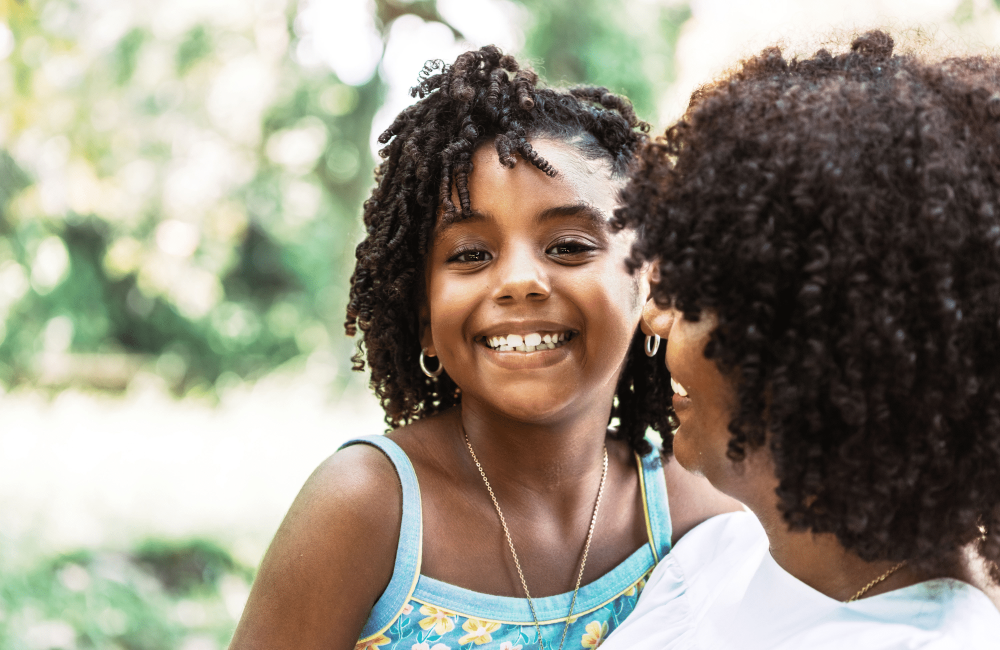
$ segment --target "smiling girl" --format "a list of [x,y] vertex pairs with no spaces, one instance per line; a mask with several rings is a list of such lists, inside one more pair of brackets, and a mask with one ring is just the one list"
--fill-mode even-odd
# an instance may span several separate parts
[[667,430],[665,370],[643,352],[655,353],[656,339],[645,341],[636,329],[649,291],[648,272],[630,276],[624,264],[635,234],[609,225],[621,188],[645,129],[627,101],[599,87],[556,90],[537,87],[537,76],[491,46],[464,54],[450,67],[430,61],[413,93],[421,99],[398,116],[379,141],[387,144],[364,215],[367,237],[358,247],[346,327],[363,337],[355,368],[368,367],[392,432],[351,441],[318,468],[296,499],[263,562],[232,647],[363,648],[433,650],[484,645],[510,649],[595,647],[631,612],[648,573],[682,533],[713,514],[740,507],[660,455],[643,437],[648,427]]

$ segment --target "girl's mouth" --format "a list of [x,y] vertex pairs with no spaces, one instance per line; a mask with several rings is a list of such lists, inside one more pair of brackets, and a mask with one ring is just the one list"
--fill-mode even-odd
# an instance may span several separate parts
[[504,336],[477,337],[476,341],[495,351],[502,352],[530,352],[555,349],[564,345],[578,334],[574,331],[564,331],[566,332],[532,333],[523,335],[511,334]]

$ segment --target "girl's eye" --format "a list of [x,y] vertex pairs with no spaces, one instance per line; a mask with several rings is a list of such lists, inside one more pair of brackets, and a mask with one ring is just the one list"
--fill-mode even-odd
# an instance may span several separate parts
[[571,240],[556,243],[547,250],[547,254],[563,257],[580,256],[596,250],[596,247],[591,244],[584,242]]
[[478,264],[488,261],[493,258],[488,252],[478,249],[468,249],[459,251],[450,257],[448,261],[463,264]]

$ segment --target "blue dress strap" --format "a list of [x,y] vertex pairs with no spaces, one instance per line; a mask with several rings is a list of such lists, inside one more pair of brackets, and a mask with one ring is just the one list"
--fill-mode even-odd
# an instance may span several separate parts
[[398,617],[415,589],[420,572],[422,552],[422,522],[420,493],[415,472],[405,452],[393,441],[381,435],[373,435],[348,440],[340,448],[356,444],[366,444],[379,448],[393,464],[402,486],[402,518],[393,574],[387,587],[376,603],[362,631],[360,641],[382,634]]
[[658,449],[654,446],[653,450],[639,459],[642,470],[640,476],[645,508],[647,531],[654,557],[657,562],[663,558],[669,551],[671,547],[672,525],[669,512],[666,485],[663,469],[663,462]]

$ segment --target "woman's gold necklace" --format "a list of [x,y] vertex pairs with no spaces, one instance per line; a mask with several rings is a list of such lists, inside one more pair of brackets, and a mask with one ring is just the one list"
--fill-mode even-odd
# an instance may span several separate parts
[[876,585],[882,582],[904,566],[906,563],[906,559],[894,566],[878,577],[867,584],[852,597],[846,601],[848,603],[853,602],[859,599],[872,588]]
[[[524,591],[526,596],[536,629],[540,650],[544,650],[538,617],[519,562],[504,516],[484,471],[474,451],[466,433],[463,431],[465,441],[474,462],[485,484],[498,515]],[[584,547],[580,568],[558,650],[562,650],[565,639],[574,610],[578,592],[581,584],[588,553],[596,522],[608,468],[608,455],[606,445],[603,450],[603,467],[599,490],[595,503],[592,518]]]

